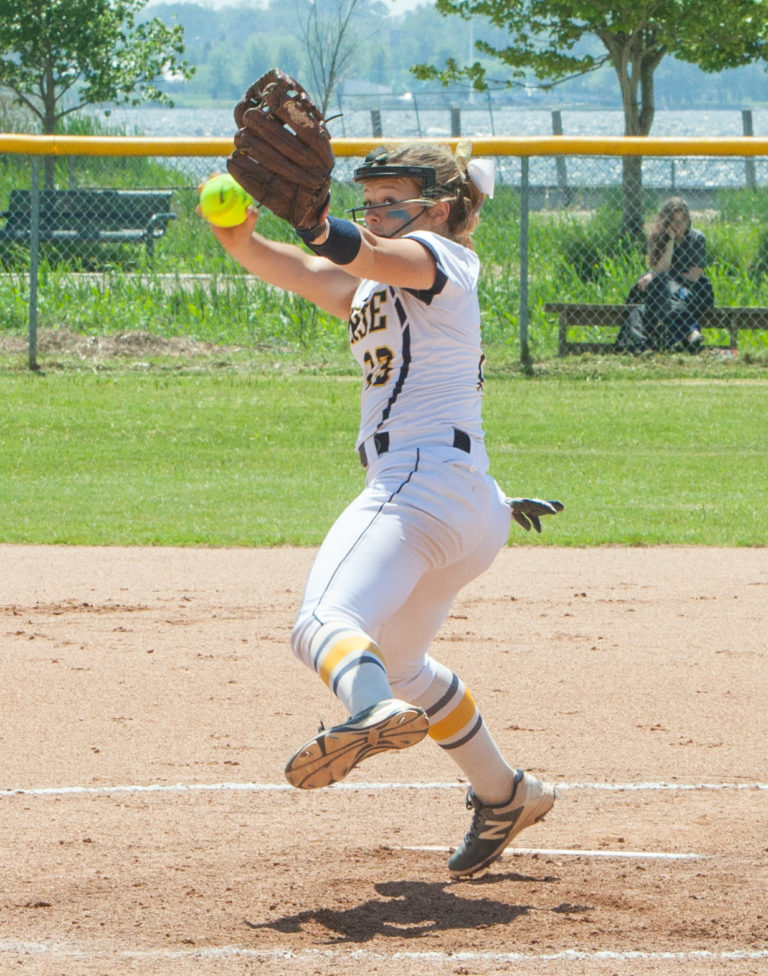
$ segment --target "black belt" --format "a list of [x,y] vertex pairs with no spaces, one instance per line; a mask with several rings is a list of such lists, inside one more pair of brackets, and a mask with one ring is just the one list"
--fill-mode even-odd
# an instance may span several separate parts
[[[453,447],[469,454],[471,451],[471,438],[466,432],[458,428],[453,428]],[[390,437],[388,432],[378,432],[373,435],[372,440],[373,447],[379,457],[387,453],[390,448]],[[367,467],[369,463],[366,452],[365,445],[361,444],[358,451],[363,467]]]

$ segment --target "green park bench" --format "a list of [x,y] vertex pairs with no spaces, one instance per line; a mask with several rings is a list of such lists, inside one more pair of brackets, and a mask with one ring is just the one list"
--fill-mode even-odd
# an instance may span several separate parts
[[[552,302],[544,305],[544,312],[558,315],[558,356],[585,353],[603,353],[615,351],[615,335],[633,306],[625,304],[601,304]],[[729,349],[737,350],[739,330],[768,329],[768,307],[715,307],[709,309],[698,317],[698,324],[704,334],[709,330],[716,329],[726,331],[729,337]],[[572,327],[615,330],[605,340],[589,341],[571,339],[569,332]]]
[[[40,192],[39,240],[61,244],[86,242],[119,244],[128,243],[143,243],[149,258],[153,258],[155,241],[164,235],[169,222],[177,216],[170,211],[171,191],[75,188],[71,189],[47,189]],[[31,236],[32,203],[30,190],[14,189],[10,192],[8,208],[0,213],[0,219],[5,218],[5,225],[0,228],[0,242],[29,244]]]

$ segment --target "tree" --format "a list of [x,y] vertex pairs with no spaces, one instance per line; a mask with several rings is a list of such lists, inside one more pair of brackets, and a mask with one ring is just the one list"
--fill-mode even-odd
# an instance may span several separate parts
[[304,18],[299,20],[298,27],[306,52],[311,90],[318,99],[321,112],[326,116],[334,89],[353,66],[359,43],[352,25],[353,15],[365,0],[310,0]]
[[162,76],[191,77],[194,69],[179,58],[183,53],[183,28],[179,25],[170,28],[157,18],[136,24],[136,14],[146,6],[146,0],[33,0],[0,0],[0,86],[9,90],[15,101],[29,109],[38,120],[43,134],[53,134],[64,117],[89,105],[110,102],[137,105],[145,101],[173,104],[170,99],[156,83]]
[[[701,0],[497,0],[436,0],[436,7],[442,15],[457,14],[463,18],[484,17],[507,32],[508,42],[499,48],[483,40],[474,44],[478,53],[500,61],[511,69],[511,77],[500,81],[508,86],[530,82],[531,75],[545,88],[609,64],[615,72],[620,89],[626,136],[649,136],[655,112],[654,74],[665,55],[696,65],[707,72],[716,72],[762,60],[768,52],[768,20],[765,16],[763,0],[732,0],[726,3],[708,3]],[[642,157],[623,157],[623,228],[633,238],[642,235]],[[431,65],[416,65],[412,70],[419,79],[438,79],[447,84],[464,78],[480,89],[488,87],[487,67],[479,61],[463,66],[449,58],[443,68]],[[598,38],[597,53],[584,53],[584,42]]]

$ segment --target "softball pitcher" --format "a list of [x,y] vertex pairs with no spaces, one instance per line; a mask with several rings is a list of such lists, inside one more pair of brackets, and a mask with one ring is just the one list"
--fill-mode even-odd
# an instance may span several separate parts
[[352,716],[344,724],[321,729],[289,758],[285,771],[289,784],[305,790],[341,781],[357,764],[378,753],[412,747],[427,735],[450,755],[470,783],[466,804],[474,815],[468,832],[447,864],[453,877],[470,876],[491,864],[520,831],[545,817],[555,801],[555,789],[507,762],[500,752],[467,685],[429,653],[431,645],[459,590],[485,570],[508,540],[511,518],[540,530],[539,516],[561,510],[562,504],[534,499],[507,499],[489,474],[481,415],[483,378],[478,293],[479,262],[471,240],[482,202],[492,191],[493,167],[489,160],[461,161],[447,146],[416,143],[375,150],[353,174],[363,190],[363,206],[352,211],[353,221],[328,217],[310,234],[302,233],[311,254],[299,245],[272,242],[255,232],[256,211],[238,228],[213,228],[222,246],[249,271],[272,284],[302,296],[348,323],[349,344],[362,373],[360,426],[356,446],[365,475],[365,488],[331,527],[311,569],[292,636],[292,652],[321,678]]

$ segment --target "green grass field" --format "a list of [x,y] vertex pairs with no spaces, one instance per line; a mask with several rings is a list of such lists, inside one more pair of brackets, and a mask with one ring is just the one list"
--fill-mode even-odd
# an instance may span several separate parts
[[[63,352],[60,344],[38,358],[39,372],[29,372],[25,352],[9,353],[3,342],[25,338],[29,321],[27,248],[5,247],[0,260],[0,541],[18,543],[245,546],[319,543],[333,518],[362,485],[362,472],[353,448],[358,414],[358,382],[340,323],[301,300],[245,279],[195,213],[197,179],[154,159],[84,157],[77,162],[80,185],[173,186],[176,214],[150,270],[139,252],[105,248],[41,254],[38,327],[52,335],[97,340],[123,336],[213,344],[211,351],[159,354],[150,350],[111,361]],[[558,497],[567,507],[539,536],[513,529],[513,542],[534,545],[665,544],[764,546],[768,489],[768,332],[741,332],[738,360],[725,362],[715,355],[557,359],[557,323],[542,308],[550,300],[620,302],[645,265],[644,249],[619,240],[621,205],[614,188],[596,211],[530,213],[529,336],[533,369],[520,368],[519,190],[500,184],[492,206],[486,207],[476,237],[484,268],[480,291],[488,367],[485,419],[493,472],[507,493]],[[712,208],[695,216],[707,237],[718,304],[768,305],[768,189],[720,191]],[[26,159],[10,157],[0,175],[0,198],[29,179]],[[291,229],[265,211],[258,226],[270,236],[293,240]],[[358,197],[357,187],[334,185],[334,206],[339,214]],[[56,178],[64,185],[70,177],[68,160],[59,159]],[[643,205],[650,220],[659,202],[650,191]],[[97,271],[106,278],[99,284],[79,271]]]
[[[0,541],[8,543],[213,546],[313,545],[319,542],[338,511],[361,488],[363,477],[354,449],[359,390],[355,377],[308,372],[206,369],[173,372],[119,369],[109,372],[0,373]],[[486,390],[485,418],[493,473],[507,493],[560,498],[567,508],[559,517],[546,520],[542,537],[512,529],[512,543],[579,546],[600,544],[734,546],[765,546],[768,484],[768,386],[758,375],[672,375],[629,369],[598,380],[591,372],[491,375]]]

